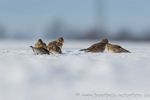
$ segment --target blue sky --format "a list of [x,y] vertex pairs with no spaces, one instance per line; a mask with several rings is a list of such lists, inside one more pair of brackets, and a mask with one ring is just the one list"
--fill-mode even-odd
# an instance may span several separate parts
[[[69,26],[80,28],[87,28],[94,25],[94,24],[96,20],[96,9],[95,5],[96,5],[95,0],[0,0],[0,23],[2,24],[12,31],[16,31],[21,30],[35,32],[42,32],[47,25],[57,18],[63,19],[67,24]],[[105,14],[104,15],[105,17],[104,22],[106,22],[106,26],[110,28],[108,29],[115,30],[122,27],[129,27],[135,30],[138,30],[150,27],[150,0],[103,0],[105,5],[104,10]]]
[[146,28],[150,28],[150,5],[149,7],[150,3],[150,0],[106,0],[109,1],[107,7],[108,5],[109,12],[108,10],[108,14],[107,16],[109,17],[108,20],[109,25],[113,28],[124,27],[124,26],[126,27],[130,27],[135,30],[146,29]]

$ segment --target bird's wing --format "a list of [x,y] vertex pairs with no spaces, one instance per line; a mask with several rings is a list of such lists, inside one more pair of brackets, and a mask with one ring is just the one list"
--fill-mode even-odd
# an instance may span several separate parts
[[121,53],[122,52],[131,52],[118,45],[112,45],[115,47],[119,49]]
[[87,49],[96,48],[97,48],[99,44],[100,43],[97,43],[92,45]]
[[44,51],[49,52],[47,49],[43,48]]
[[43,45],[46,46],[46,43],[43,42]]
[[44,53],[49,54],[49,51],[47,49],[43,48],[41,48],[42,52],[46,52]]
[[49,46],[56,44],[56,41],[52,41],[48,43],[48,47]]
[[118,48],[123,48],[121,46],[117,45],[113,45],[113,47]]

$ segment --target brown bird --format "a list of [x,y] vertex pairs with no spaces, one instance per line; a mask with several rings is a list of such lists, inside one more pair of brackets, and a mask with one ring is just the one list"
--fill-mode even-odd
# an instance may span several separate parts
[[55,44],[50,44],[52,45],[48,45],[47,48],[48,51],[53,54],[62,54],[61,48],[59,47]]
[[35,54],[38,55],[49,54],[49,51],[47,49],[40,47],[42,48],[38,48],[31,46],[30,46]]
[[59,47],[60,48],[62,48],[64,41],[63,37],[58,38],[57,40],[49,42],[48,45],[48,46],[55,45]]
[[46,49],[47,48],[46,43],[43,42],[42,39],[38,39],[38,40],[35,44],[35,48],[45,48]]
[[103,39],[99,42],[95,44],[94,44],[91,46],[89,48],[80,50],[80,51],[91,52],[96,53],[100,52],[104,52],[106,44],[108,43],[108,39],[105,38]]
[[116,45],[108,43],[106,46],[106,50],[111,53],[129,53],[131,52],[127,50],[118,45]]
[[47,50],[51,53],[56,53],[61,54],[62,53],[61,49],[63,45],[64,41],[63,37],[61,37],[56,40],[48,43]]

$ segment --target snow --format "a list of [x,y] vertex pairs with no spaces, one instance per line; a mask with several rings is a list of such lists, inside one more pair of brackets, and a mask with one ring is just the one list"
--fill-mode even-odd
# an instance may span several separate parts
[[[101,100],[99,99],[105,100],[109,99],[110,100],[148,100],[150,97],[150,86],[149,88],[150,80],[150,47],[149,43],[118,42],[114,41],[113,42],[121,45],[133,53],[114,54],[105,52],[103,53],[87,53],[81,52],[78,50],[89,46],[96,41],[65,41],[65,44],[62,50],[64,54],[62,55],[34,55],[32,51],[28,46],[33,45],[34,41],[1,41],[0,44],[0,100]],[[142,95],[141,97],[129,96],[131,97],[124,96],[126,97],[117,96],[113,97],[112,95],[107,97],[95,96],[97,94],[109,94],[118,95],[119,93],[126,94],[137,94]],[[149,96],[144,97],[145,93]]]

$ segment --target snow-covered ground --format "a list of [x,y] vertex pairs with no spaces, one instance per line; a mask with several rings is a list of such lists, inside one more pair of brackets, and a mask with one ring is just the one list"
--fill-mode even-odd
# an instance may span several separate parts
[[141,43],[119,42],[113,42],[121,45],[132,52],[127,54],[121,53],[123,54],[99,53],[94,54],[90,53],[78,52],[79,49],[87,47],[96,41],[82,42],[84,41],[65,41],[65,44],[62,50],[64,54],[62,55],[33,55],[33,53],[29,46],[35,43],[31,41],[0,41],[0,100],[149,100],[150,98],[150,43]]

